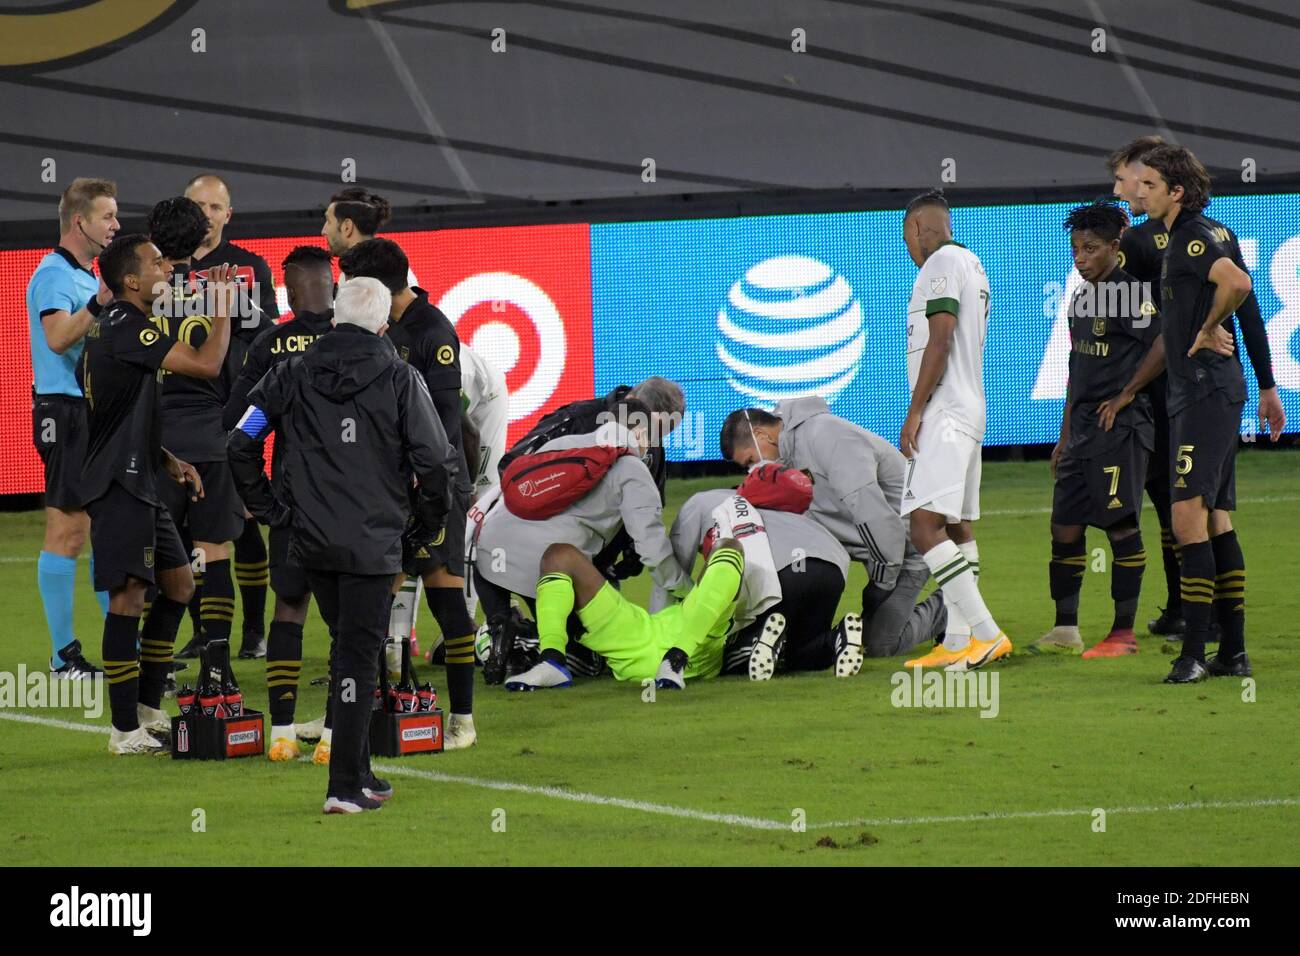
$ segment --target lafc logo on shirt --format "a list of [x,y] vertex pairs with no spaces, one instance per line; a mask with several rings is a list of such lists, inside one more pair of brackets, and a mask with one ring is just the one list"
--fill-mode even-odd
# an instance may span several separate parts
[[1107,330],[1107,322],[1105,318],[1094,318],[1092,324],[1092,332],[1095,337],[1101,337],[1105,335]]
[[1204,253],[1205,249],[1205,243],[1198,239],[1190,241],[1187,247],[1187,254],[1192,257],[1197,257]]
[[1167,233],[1159,233],[1154,235],[1154,240],[1156,248],[1163,251],[1167,246],[1169,237]]
[[144,566],[151,569],[154,565],[154,547],[144,547]]
[[454,352],[450,345],[444,345],[439,347],[436,354],[436,358],[439,363],[445,365],[450,365],[454,360]]
[[139,334],[139,340],[146,347],[151,346],[159,340],[160,334],[156,329],[142,329]]
[[398,349],[398,353],[400,357],[403,361],[409,361],[409,348],[406,346],[400,346]]

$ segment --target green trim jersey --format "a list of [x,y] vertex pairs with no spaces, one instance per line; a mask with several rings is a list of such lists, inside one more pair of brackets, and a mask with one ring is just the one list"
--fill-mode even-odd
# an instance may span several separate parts
[[958,316],[946,370],[936,386],[923,414],[923,423],[943,414],[953,427],[977,441],[983,441],[986,417],[983,371],[983,353],[988,324],[990,293],[987,276],[977,256],[956,242],[947,242],[932,253],[920,269],[914,284],[908,310],[907,355],[909,390],[915,390],[924,351],[929,341],[929,316],[948,311]]

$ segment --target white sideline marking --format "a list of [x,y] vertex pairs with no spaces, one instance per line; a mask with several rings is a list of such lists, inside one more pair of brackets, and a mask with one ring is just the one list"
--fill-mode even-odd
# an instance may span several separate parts
[[[757,830],[782,831],[790,829],[791,821],[703,811],[644,801],[598,795],[592,793],[443,773],[387,764],[375,763],[372,768],[385,774],[508,792],[514,792],[591,805],[608,806],[667,816],[704,821]],[[952,823],[973,823],[991,821],[1092,815],[1095,808],[1049,810],[997,811],[988,813],[935,816],[866,818],[807,824],[808,831],[861,826],[903,826]],[[1108,814],[1132,814],[1222,809],[1254,809],[1283,806],[1300,806],[1300,798],[1284,797],[1243,801],[1213,801],[1109,808],[1103,807]],[[70,730],[105,734],[106,726],[0,711],[0,719]]]
[[1282,806],[1300,806],[1300,798],[1285,797],[1242,801],[1219,801],[1189,802],[1161,805],[1042,810],[1036,811],[993,811],[989,813],[895,818],[863,818],[807,825],[809,829],[818,829],[863,826],[881,826],[980,822],[984,821],[1076,816],[1090,816],[1098,809],[1103,809],[1106,814],[1134,814],[1213,809],[1249,809]]

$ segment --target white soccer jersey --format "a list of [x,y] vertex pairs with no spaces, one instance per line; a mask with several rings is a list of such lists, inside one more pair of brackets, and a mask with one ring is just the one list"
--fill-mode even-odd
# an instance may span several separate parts
[[479,434],[480,442],[480,458],[473,477],[476,495],[499,482],[497,468],[504,450],[509,419],[509,395],[504,374],[486,358],[462,342],[460,349],[460,361],[462,377],[462,393],[467,401],[466,416]]
[[915,281],[909,305],[907,353],[909,389],[915,390],[924,351],[929,341],[929,316],[940,311],[955,313],[957,321],[947,366],[923,414],[923,422],[933,420],[939,414],[946,415],[952,427],[982,442],[985,428],[986,412],[982,367],[989,312],[989,286],[987,276],[977,256],[957,242],[948,242],[935,251],[922,266]]

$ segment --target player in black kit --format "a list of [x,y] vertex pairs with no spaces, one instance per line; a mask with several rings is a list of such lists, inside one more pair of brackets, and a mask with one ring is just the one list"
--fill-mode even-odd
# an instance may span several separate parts
[[[387,337],[402,358],[422,372],[450,445],[463,456],[461,421],[461,381],[458,337],[450,321],[429,301],[426,291],[408,286],[409,263],[402,249],[390,239],[374,238],[355,245],[339,259],[340,270],[350,278],[371,277],[380,280],[394,295]],[[407,575],[422,577],[428,604],[444,635],[446,672],[451,712],[444,738],[446,749],[472,746],[477,738],[472,719],[475,629],[464,600],[464,541],[471,490],[468,476],[474,473],[466,464],[459,472],[442,539],[406,564]],[[389,629],[391,637],[409,636],[412,607],[403,617],[395,613]]]
[[[333,312],[332,255],[325,249],[312,246],[297,246],[283,260],[285,284],[293,318],[260,334],[249,349],[242,369],[232,387],[222,424],[228,431],[235,428],[248,405],[248,394],[271,368],[305,351],[332,328]],[[275,606],[267,643],[266,666],[271,726],[269,756],[272,761],[293,761],[299,756],[295,716],[302,659],[303,634],[311,593],[306,571],[289,560],[290,528],[270,528],[270,583],[275,595]],[[272,487],[278,495],[284,496],[282,467],[288,439],[284,432],[276,436],[272,457]],[[322,761],[332,741],[324,733],[326,721],[321,719],[318,726],[304,725],[303,738],[325,740]]]
[[1071,345],[1068,389],[1060,436],[1051,459],[1056,480],[1052,511],[1052,556],[1049,568],[1050,591],[1057,608],[1054,628],[1029,648],[1033,651],[1082,651],[1083,644],[1078,625],[1078,603],[1086,562],[1085,530],[1088,525],[1106,531],[1113,559],[1111,591],[1116,613],[1108,636],[1083,654],[1086,658],[1113,657],[1138,652],[1133,626],[1146,559],[1138,523],[1148,458],[1155,437],[1150,404],[1144,393],[1118,413],[1108,429],[1102,428],[1097,407],[1128,383],[1158,337],[1159,325],[1153,293],[1118,266],[1121,233],[1129,223],[1126,213],[1114,202],[1102,201],[1075,208],[1066,219],[1075,266],[1084,281],[1072,298],[1068,311]]
[[[220,374],[229,338],[228,299],[230,270],[223,266],[213,268],[210,283],[214,305],[211,331],[198,349],[174,340],[149,320],[158,298],[166,288],[171,265],[146,235],[119,236],[99,257],[100,274],[115,297],[89,329],[77,376],[88,404],[88,448],[82,471],[83,500],[90,517],[96,588],[110,591],[110,606],[104,623],[103,654],[112,720],[110,751],[119,754],[160,752],[171,723],[160,707],[165,682],[171,668],[174,637],[194,588],[189,556],[160,497],[167,485],[180,484],[193,502],[207,494],[198,471],[163,447],[161,417],[163,371],[211,380]],[[141,630],[146,592],[155,585],[159,593]]]
[[[1144,154],[1140,192],[1149,216],[1163,220],[1170,233],[1162,271],[1162,326],[1168,366],[1173,529],[1180,548],[1181,588],[1186,628],[1181,653],[1165,682],[1190,683],[1212,676],[1250,676],[1250,666],[1244,647],[1245,564],[1229,513],[1235,509],[1235,458],[1246,391],[1240,357],[1218,354],[1209,347],[1224,329],[1233,334],[1232,315],[1252,291],[1251,280],[1231,230],[1202,214],[1210,195],[1210,178],[1203,165],[1184,147],[1160,146]],[[1212,612],[1221,631],[1219,654],[1206,665],[1204,649]]]
[[[205,495],[193,503],[178,486],[166,485],[160,490],[163,502],[192,552],[201,630],[198,644],[193,641],[176,656],[196,657],[200,643],[215,639],[229,640],[234,620],[234,586],[230,565],[229,543],[244,531],[244,510],[227,463],[222,415],[228,391],[237,371],[228,349],[220,376],[209,380],[170,373],[163,377],[162,431],[163,444],[184,460],[193,463],[204,480]],[[168,336],[196,348],[211,334],[212,320],[206,313],[206,279],[192,275],[191,258],[208,230],[208,220],[196,203],[181,196],[156,203],[149,216],[150,237],[172,265],[171,292],[155,308],[152,322]]]
[[[1155,446],[1149,462],[1146,490],[1153,504],[1161,529],[1162,553],[1167,599],[1159,617],[1147,623],[1150,634],[1181,636],[1184,627],[1179,578],[1178,547],[1172,531],[1169,462],[1169,417],[1166,405],[1167,377],[1163,372],[1144,389],[1152,407],[1155,430]],[[1286,420],[1272,373],[1268,339],[1256,296],[1252,292],[1237,309],[1244,343],[1259,387],[1259,418],[1267,422],[1273,442],[1280,436]],[[1125,230],[1121,238],[1119,265],[1135,278],[1158,289],[1163,260],[1168,243],[1168,231],[1162,219],[1151,216]],[[1112,153],[1107,162],[1114,181],[1114,194],[1128,203],[1134,217],[1148,212],[1138,189],[1142,170],[1141,156],[1164,143],[1159,136],[1143,136]]]
[[[209,229],[191,261],[191,274],[201,279],[211,265],[225,263],[232,265],[241,288],[249,293],[244,302],[255,306],[233,324],[228,363],[232,369],[240,369],[246,351],[256,337],[279,319],[274,281],[268,264],[262,257],[224,238],[224,231],[233,214],[230,188],[223,178],[213,173],[203,173],[192,178],[186,186],[184,196],[198,204],[208,219]],[[263,656],[266,652],[265,623],[266,590],[269,582],[267,549],[257,522],[247,516],[242,532],[235,540],[233,570],[240,594],[243,613],[242,641],[238,656],[247,659]]]

